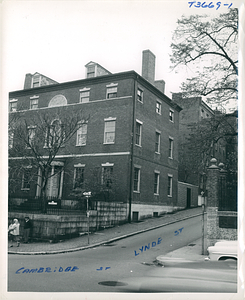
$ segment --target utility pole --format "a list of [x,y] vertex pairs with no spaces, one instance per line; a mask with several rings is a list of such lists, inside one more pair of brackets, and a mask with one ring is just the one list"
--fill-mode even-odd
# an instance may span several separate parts
[[88,201],[91,196],[91,192],[85,192],[82,194],[86,197],[87,201],[87,211],[86,209],[87,222],[88,226],[87,224],[88,232],[88,245],[89,243],[89,225],[90,227],[89,220],[89,214],[90,216]]
[[205,197],[203,196],[204,194],[203,190],[201,193],[202,199],[202,255],[206,254],[205,253],[204,244],[204,220],[205,204]]

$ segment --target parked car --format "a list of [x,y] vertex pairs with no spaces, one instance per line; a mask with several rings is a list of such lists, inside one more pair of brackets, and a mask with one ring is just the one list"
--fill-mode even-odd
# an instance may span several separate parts
[[237,240],[233,241],[220,241],[216,242],[214,246],[207,247],[209,248],[207,250],[208,254],[208,260],[229,260],[227,259],[237,260],[238,246]]
[[161,293],[159,292],[173,293],[177,292],[181,293],[185,292],[190,293],[237,293],[237,265],[235,261],[215,261],[181,262],[179,263],[176,261],[172,263],[168,261],[163,267],[156,267],[144,276],[123,278],[117,281],[109,281],[101,282],[98,284],[114,286],[116,292],[122,292]]

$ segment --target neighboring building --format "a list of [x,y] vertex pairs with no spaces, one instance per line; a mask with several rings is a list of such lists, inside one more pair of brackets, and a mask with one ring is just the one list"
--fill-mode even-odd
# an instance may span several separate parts
[[[172,100],[176,103],[181,106],[182,110],[179,116],[179,181],[199,186],[199,194],[205,189],[206,173],[206,168],[211,158],[214,157],[220,162],[225,163],[226,157],[226,144],[223,139],[219,139],[217,143],[210,142],[210,156],[207,155],[197,158],[201,160],[196,162],[196,170],[193,166],[197,151],[189,150],[188,145],[193,142],[190,138],[193,129],[197,128],[202,122],[202,120],[214,118],[214,116],[223,115],[223,113],[218,110],[213,110],[203,101],[201,97],[183,97],[181,93],[172,93]],[[210,137],[213,135],[210,131],[206,133]],[[197,145],[197,148],[202,147],[201,145]]]
[[[60,198],[64,201],[72,200],[72,192],[78,187],[84,190],[92,190],[95,182],[106,187],[111,198],[105,200],[128,203],[130,216],[135,219],[172,210],[177,206],[178,188],[178,139],[180,106],[167,97],[164,93],[164,80],[155,81],[155,56],[147,49],[143,53],[142,76],[133,71],[112,74],[97,63],[91,62],[86,65],[86,79],[56,84],[58,83],[38,73],[33,75],[27,74],[24,89],[9,93],[10,103],[10,114],[24,114],[26,119],[30,121],[34,112],[44,113],[48,112],[54,115],[53,127],[56,121],[56,112],[66,108],[66,114],[70,114],[82,108],[84,116],[90,116],[88,122],[82,126],[66,145],[60,149],[50,171],[53,175],[49,180],[46,191],[47,196]],[[22,173],[18,175],[20,180],[11,194],[11,198],[36,197],[40,196],[40,181],[38,185],[36,180],[29,180],[31,172],[40,175],[40,169],[34,169],[29,164]],[[10,136],[9,165],[11,174],[11,165],[22,162],[22,157],[13,156],[13,150],[16,142],[14,132]],[[28,138],[35,139],[35,124],[32,124]],[[45,147],[49,146],[46,142],[43,146],[43,155],[45,155]]]

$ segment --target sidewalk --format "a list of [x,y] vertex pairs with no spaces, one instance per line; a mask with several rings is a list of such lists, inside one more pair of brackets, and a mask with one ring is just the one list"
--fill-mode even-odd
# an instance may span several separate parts
[[195,241],[186,246],[173,251],[168,253],[165,255],[161,255],[156,258],[156,261],[160,263],[162,262],[173,261],[179,262],[184,261],[204,261],[207,256],[208,255],[202,255],[202,239],[199,239]]
[[[93,233],[89,235],[89,245],[88,242],[88,235],[84,234],[79,237],[67,240],[61,241],[57,243],[39,242],[35,242],[27,244],[22,244],[22,242],[18,248],[15,243],[14,246],[8,249],[9,254],[37,255],[62,253],[75,251],[82,250],[95,247],[100,245],[106,243],[121,239],[143,232],[171,224],[184,219],[189,218],[193,216],[201,215],[202,211],[202,207],[196,207],[198,208],[193,208],[176,212],[172,214],[167,214],[160,217],[154,218],[150,218],[143,221],[137,222],[128,223],[120,226],[116,226]],[[11,242],[7,244],[10,246]]]

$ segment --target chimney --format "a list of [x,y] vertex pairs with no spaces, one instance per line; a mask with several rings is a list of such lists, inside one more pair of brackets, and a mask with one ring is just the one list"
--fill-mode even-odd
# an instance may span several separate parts
[[183,98],[183,94],[180,92],[178,93],[172,93],[172,101],[176,101],[174,102],[179,103],[181,102]]
[[142,77],[143,77],[147,80],[152,84],[154,84],[155,74],[155,55],[149,50],[144,50],[142,53]]
[[28,73],[27,75],[26,73],[24,85],[24,89],[30,89],[31,88],[32,80],[32,74]]
[[156,80],[158,81],[154,81],[154,83],[155,87],[161,91],[163,94],[165,91],[165,81],[163,80]]

